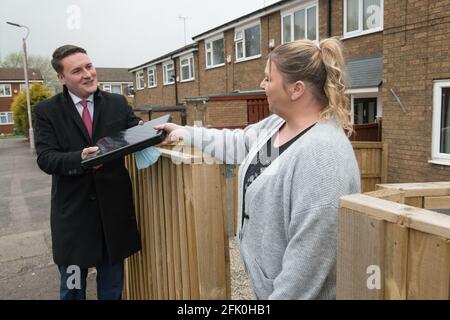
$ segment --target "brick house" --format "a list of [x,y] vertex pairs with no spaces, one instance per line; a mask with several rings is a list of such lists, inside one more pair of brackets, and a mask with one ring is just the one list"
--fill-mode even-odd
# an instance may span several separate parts
[[[192,37],[198,50],[194,56],[196,74],[195,85],[182,92],[178,92],[178,103],[184,103],[186,107],[187,123],[192,124],[194,120],[201,120],[205,126],[222,127],[241,127],[258,121],[268,114],[267,101],[264,93],[259,87],[268,54],[276,45],[296,39],[305,38],[315,40],[330,36],[344,37],[348,51],[349,64],[355,59],[353,72],[355,76],[349,89],[352,99],[352,107],[356,106],[355,123],[373,123],[381,114],[382,34],[382,27],[371,25],[372,29],[360,31],[356,28],[347,28],[352,32],[344,32],[343,7],[347,1],[332,1],[318,0],[314,1],[284,0],[258,10]],[[158,85],[154,88],[142,88],[136,95],[136,104],[138,108],[149,105],[162,106],[174,106],[174,93]],[[146,87],[148,79],[155,73],[157,78],[162,72],[161,60],[175,53],[171,53],[130,70]],[[361,82],[361,75],[368,75],[366,65],[371,66],[369,75],[376,75],[375,79],[368,83]],[[372,23],[380,23],[381,18]],[[178,73],[181,66],[177,63]]]
[[[11,107],[14,97],[18,95],[21,91],[25,89],[25,85],[24,68],[0,68],[0,134],[14,133],[14,127],[15,129]],[[43,78],[39,69],[28,69],[28,79],[30,84],[37,83],[43,83]]]
[[[202,121],[203,125],[213,127],[239,127],[254,122],[267,115],[264,93],[259,88],[268,52],[281,43],[303,38],[318,40],[332,36],[338,36],[345,44],[349,79],[348,94],[351,99],[352,119],[357,126],[357,133],[364,136],[358,127],[374,125],[379,129],[379,120],[383,118],[382,135],[379,131],[377,138],[389,144],[389,166],[388,181],[395,182],[437,181],[450,178],[450,58],[450,35],[448,31],[450,24],[450,0],[433,1],[417,0],[413,1],[369,0],[283,0],[223,24],[193,37],[197,45],[195,59],[196,75],[194,88],[178,95],[177,102],[186,105],[187,124],[192,124],[196,120]],[[141,90],[142,95],[135,105],[142,106],[141,102],[151,103],[151,90]],[[167,93],[157,103],[162,106],[174,105],[174,97]],[[141,76],[145,81],[145,68],[140,68]]]
[[172,120],[177,123],[186,123],[185,105],[181,102],[184,97],[199,94],[199,74],[198,51],[197,43],[193,43],[161,56],[129,70],[134,75],[135,99],[135,111],[139,112],[144,119],[154,118],[161,114],[168,113],[172,114]]
[[127,68],[110,68],[96,67],[97,76],[98,84],[100,89],[109,92],[116,93],[124,95],[128,99],[129,103],[133,105],[133,76],[129,73]]

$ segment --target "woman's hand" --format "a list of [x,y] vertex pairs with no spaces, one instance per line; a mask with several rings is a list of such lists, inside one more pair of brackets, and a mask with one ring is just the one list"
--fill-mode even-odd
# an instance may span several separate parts
[[161,146],[176,142],[182,140],[188,135],[188,131],[182,126],[172,123],[165,123],[167,124],[163,124],[154,126],[154,129],[159,130],[164,130],[167,134],[164,140],[164,141],[157,145],[157,146]]

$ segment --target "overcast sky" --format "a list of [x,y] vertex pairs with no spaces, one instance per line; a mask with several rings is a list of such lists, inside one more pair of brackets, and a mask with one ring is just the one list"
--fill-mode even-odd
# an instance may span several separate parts
[[27,40],[28,53],[50,57],[54,49],[64,44],[74,44],[84,47],[97,67],[125,67],[130,68],[179,48],[185,45],[183,21],[179,16],[187,17],[186,22],[187,45],[192,42],[192,37],[234,19],[268,5],[278,2],[278,0],[165,0],[158,1],[149,0],[1,0],[0,13],[0,57],[5,57],[8,53],[21,51],[21,40],[27,31],[6,24],[6,20],[29,26],[30,34]]

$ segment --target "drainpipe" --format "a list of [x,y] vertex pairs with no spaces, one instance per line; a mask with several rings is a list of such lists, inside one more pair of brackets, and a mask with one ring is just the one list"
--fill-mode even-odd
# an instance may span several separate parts
[[178,98],[178,94],[177,77],[177,67],[176,60],[171,55],[171,60],[173,61],[174,65],[174,75],[175,95],[175,101],[176,101],[175,105],[179,105]]
[[328,0],[328,12],[327,33],[327,37],[331,37],[332,25],[331,27],[332,19],[332,0]]

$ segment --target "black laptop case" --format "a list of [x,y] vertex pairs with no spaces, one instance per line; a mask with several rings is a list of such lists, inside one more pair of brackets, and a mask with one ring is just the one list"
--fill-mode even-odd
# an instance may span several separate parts
[[159,124],[163,124],[171,121],[171,115],[165,115],[163,116],[133,127],[126,130],[121,131],[115,135],[102,138],[95,143],[100,149],[96,152],[88,155],[81,163],[83,167],[88,168],[97,166],[104,163],[144,149],[148,147],[156,145],[162,142],[165,137],[165,131],[161,130],[156,131],[153,127]]

